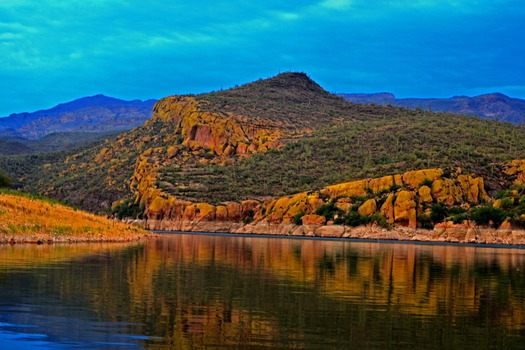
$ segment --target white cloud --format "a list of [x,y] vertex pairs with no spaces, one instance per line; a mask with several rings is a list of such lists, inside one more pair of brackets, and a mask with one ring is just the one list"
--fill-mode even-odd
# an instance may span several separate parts
[[298,13],[286,12],[277,12],[275,15],[278,20],[289,21],[293,21],[297,20],[301,17]]
[[321,3],[321,7],[337,10],[343,10],[348,9],[351,5],[352,2],[349,0],[325,0]]

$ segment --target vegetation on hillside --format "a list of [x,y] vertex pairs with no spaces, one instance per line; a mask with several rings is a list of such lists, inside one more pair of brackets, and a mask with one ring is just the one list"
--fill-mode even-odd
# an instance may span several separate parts
[[0,172],[0,188],[7,188],[11,186],[12,184],[12,179],[6,175],[2,172]]
[[93,212],[108,212],[115,200],[129,196],[129,186],[136,159],[145,149],[162,144],[168,131],[165,124],[148,121],[142,126],[115,138],[111,138],[80,148],[59,152],[40,153],[21,156],[0,157],[0,170],[11,176],[16,187],[25,192],[41,194]]
[[[514,126],[472,117],[397,109],[383,119],[339,123],[319,129],[281,149],[255,155],[226,166],[211,164],[202,165],[190,172],[185,172],[178,168],[164,168],[160,169],[159,184],[165,191],[181,198],[218,203],[223,201],[273,197],[305,191],[315,190],[328,185],[360,179],[377,177],[423,168],[460,166],[467,171],[485,177],[488,190],[492,193],[501,188],[500,163],[525,157],[525,129]],[[384,109],[376,105],[376,114]],[[179,184],[176,188],[166,184]]]
[[117,136],[120,132],[113,131],[109,132],[62,132],[49,134],[39,139],[28,140],[20,138],[12,138],[0,136],[0,155],[5,156],[22,155],[43,153],[63,151],[90,146],[105,139],[111,139]]
[[235,114],[251,117],[257,117],[281,124],[284,128],[293,129],[316,128],[339,118],[347,119],[352,118],[350,110],[362,109],[361,107],[347,103],[344,99],[325,90],[303,73],[284,73],[268,79],[260,80],[227,90],[195,95],[196,99],[212,102],[207,110],[218,112],[231,112]]

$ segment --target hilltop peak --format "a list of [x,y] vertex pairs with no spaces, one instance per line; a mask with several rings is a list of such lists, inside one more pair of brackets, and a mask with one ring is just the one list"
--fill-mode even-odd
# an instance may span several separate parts
[[299,94],[302,92],[306,92],[310,94],[331,95],[305,73],[301,72],[285,72],[266,79],[260,79],[256,81],[242,85],[231,90],[266,90],[266,92],[279,91],[287,91],[292,93]]
[[286,73],[281,73],[271,78],[267,79],[267,82],[271,85],[275,87],[284,88],[299,88],[311,91],[321,92],[325,93],[326,91],[314,81],[305,73],[301,72],[284,72]]
[[316,127],[335,117],[336,113],[341,115],[340,110],[345,108],[349,105],[341,98],[325,90],[305,73],[295,72],[286,72],[267,79],[261,79],[231,89],[198,95],[194,97],[199,100],[205,100],[211,102],[215,110],[225,111],[250,117],[257,117],[280,123],[284,126],[294,128],[307,127]]

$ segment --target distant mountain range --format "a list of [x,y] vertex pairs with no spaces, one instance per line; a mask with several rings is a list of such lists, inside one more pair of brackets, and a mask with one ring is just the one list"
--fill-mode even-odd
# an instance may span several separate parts
[[76,132],[104,133],[129,130],[142,124],[151,117],[153,106],[157,100],[149,100],[143,101],[139,100],[127,101],[102,95],[96,95],[89,97],[85,97],[69,102],[58,105],[50,109],[27,113],[12,114],[4,118],[0,118],[0,138],[16,140],[20,138],[28,140],[38,139],[53,133]]
[[375,103],[381,105],[392,105],[414,109],[419,108],[436,112],[447,112],[457,114],[463,114],[505,122],[510,122],[516,124],[525,124],[525,100],[516,98],[512,98],[500,93],[493,93],[481,95],[473,97],[463,96],[456,96],[449,98],[406,98],[400,99],[396,98],[394,94],[386,92],[369,94],[363,93],[345,93],[337,94],[352,103],[365,104]]
[[[98,140],[108,138],[142,125],[147,120],[151,118],[153,107],[157,100],[139,100],[127,101],[99,94],[60,104],[52,108],[29,113],[17,113],[0,119],[0,155],[11,155],[55,151],[82,146]],[[457,96],[450,98],[408,98],[398,99],[392,93],[383,92],[379,93],[342,93],[338,95],[347,101],[358,104],[392,105],[402,107],[476,116],[487,119],[513,123],[517,125],[525,125],[525,100],[514,98],[498,93],[487,94],[473,97]],[[253,110],[257,109],[260,117],[272,119],[275,113],[273,109],[266,110],[264,106],[260,106],[253,100],[240,105],[234,112],[243,115],[251,115]],[[292,101],[297,98],[296,91],[317,92],[322,95],[320,87],[311,81],[299,81],[307,87],[297,86],[288,81],[290,91],[284,91],[282,98]],[[260,86],[259,96],[264,96],[279,88],[279,80],[273,81],[274,86]],[[279,123],[308,126],[309,120],[303,116],[297,120],[280,120]],[[327,111],[322,112],[330,114],[335,102],[326,104]],[[288,118],[293,118],[295,112],[289,111]],[[223,94],[231,94],[230,90]],[[216,94],[210,93],[210,98]]]

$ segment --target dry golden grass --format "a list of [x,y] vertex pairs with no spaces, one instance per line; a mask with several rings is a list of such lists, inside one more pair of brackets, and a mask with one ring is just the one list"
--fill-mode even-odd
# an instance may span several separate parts
[[49,200],[32,198],[28,196],[8,192],[0,193],[0,243],[35,242],[39,243],[48,242],[74,242],[97,241],[130,241],[140,239],[149,236],[148,232],[137,227],[71,208]]

